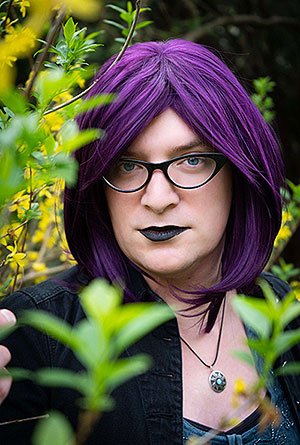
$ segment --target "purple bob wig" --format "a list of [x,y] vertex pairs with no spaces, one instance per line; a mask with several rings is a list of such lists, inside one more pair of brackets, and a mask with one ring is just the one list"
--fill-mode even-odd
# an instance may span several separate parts
[[[101,128],[105,133],[102,138],[76,151],[75,156],[79,164],[79,174],[76,187],[65,189],[65,229],[70,251],[80,266],[91,278],[103,277],[112,282],[118,280],[128,282],[128,269],[129,261],[121,251],[114,236],[104,195],[102,177],[128,147],[156,116],[171,107],[204,143],[227,156],[233,170],[233,198],[231,211],[226,231],[226,238],[222,261],[222,279],[218,284],[202,292],[196,292],[200,298],[192,300],[199,308],[202,303],[210,302],[213,309],[216,297],[231,289],[236,289],[240,292],[249,292],[263,269],[271,253],[274,240],[280,227],[282,204],[279,188],[284,185],[283,164],[274,134],[246,92],[233,74],[218,57],[201,45],[178,39],[165,42],[150,42],[137,44],[130,47],[120,61],[107,71],[114,58],[106,62],[97,76],[98,81],[90,92],[89,97],[105,93],[116,93],[116,100],[112,103],[90,111],[77,117],[80,129]],[[125,290],[125,300],[131,298]]]

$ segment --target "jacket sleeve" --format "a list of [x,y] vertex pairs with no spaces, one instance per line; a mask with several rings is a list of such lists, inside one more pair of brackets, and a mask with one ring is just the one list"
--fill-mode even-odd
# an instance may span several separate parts
[[[28,380],[14,381],[11,390],[7,398],[0,407],[0,442],[7,445],[24,444],[31,443],[32,432],[36,424],[36,421],[30,420],[12,423],[5,423],[23,419],[44,415],[49,406],[49,389],[41,387]],[[4,345],[10,350],[12,357],[8,367],[15,367],[28,369],[34,371],[39,368],[51,366],[50,353],[49,337],[34,329],[25,326],[16,329],[13,333],[1,342]],[[1,301],[0,305],[0,309],[7,308],[15,313],[17,319],[24,310],[36,308],[33,300],[27,295],[21,291],[19,291]]]

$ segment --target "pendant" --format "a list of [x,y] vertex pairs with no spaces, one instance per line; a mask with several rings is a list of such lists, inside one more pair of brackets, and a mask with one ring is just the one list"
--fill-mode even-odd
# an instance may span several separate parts
[[213,370],[210,375],[209,378],[209,382],[212,389],[214,391],[218,393],[222,392],[225,389],[226,385],[226,380],[225,376],[222,372],[217,370]]

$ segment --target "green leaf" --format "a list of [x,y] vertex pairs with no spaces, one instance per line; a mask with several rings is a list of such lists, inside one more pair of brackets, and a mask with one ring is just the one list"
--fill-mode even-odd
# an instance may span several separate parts
[[276,376],[289,375],[296,374],[300,374],[300,362],[292,362],[290,363],[286,363],[285,366],[278,368],[274,371],[274,372]]
[[34,373],[34,380],[40,385],[52,387],[62,387],[71,388],[79,391],[83,396],[89,393],[90,384],[88,376],[86,372],[74,372],[66,369],[52,368],[44,368],[39,370]]
[[152,364],[152,359],[148,355],[141,354],[125,359],[121,359],[114,363],[110,364],[109,369],[108,376],[104,384],[108,387],[108,391],[112,391],[126,381],[138,375],[143,373],[149,369]]
[[273,315],[269,313],[268,307],[265,301],[256,298],[248,297],[244,297],[236,296],[232,303],[234,308],[244,323],[248,326],[258,335],[263,338],[267,338],[271,332],[272,326],[270,318]]
[[250,366],[255,367],[255,363],[252,354],[248,353],[244,351],[237,350],[233,350],[232,353],[232,355],[245,362],[250,365]]
[[[8,371],[11,377],[12,377],[14,381],[22,380],[26,379],[31,380],[34,378],[34,374],[32,371],[25,369],[20,368],[8,367]],[[2,375],[7,377],[7,373],[3,372],[2,371]]]
[[95,279],[86,287],[83,290],[80,294],[80,299],[84,310],[86,314],[94,319],[102,322],[104,316],[110,315],[113,310],[121,303],[121,295],[119,291],[113,286],[109,284],[106,280],[102,279]]
[[106,338],[104,337],[103,328],[102,324],[97,325],[94,320],[88,320],[84,319],[77,324],[74,331],[79,345],[75,353],[81,362],[88,368],[94,368],[98,364],[108,359],[107,344]]
[[127,29],[122,25],[114,21],[105,19],[105,20],[102,21],[105,22],[105,23],[113,26],[118,28],[122,30],[123,30]]
[[123,306],[120,310],[120,315],[115,321],[118,332],[115,339],[115,343],[116,353],[119,354],[129,346],[154,329],[161,324],[173,318],[174,314],[168,305],[160,303],[136,303]]
[[110,8],[114,10],[115,10],[120,13],[125,12],[127,11],[117,6],[112,4],[108,4],[108,5],[105,6],[109,8]]
[[30,311],[24,311],[22,315],[19,319],[19,323],[23,323],[31,326],[47,334],[52,336],[59,341],[67,346],[71,348],[77,349],[78,344],[72,329],[65,321],[49,313],[39,310]]
[[291,303],[286,309],[284,313],[281,316],[281,320],[280,318],[282,328],[283,328],[294,319],[298,317],[300,314],[300,302],[294,302],[296,303]]
[[63,27],[64,32],[64,36],[66,40],[67,43],[69,44],[73,37],[75,32],[76,26],[74,23],[73,19],[71,16]]
[[300,341],[300,329],[296,329],[291,331],[281,333],[277,339],[275,341],[274,346],[276,353],[277,357],[281,355],[284,352],[289,349]]
[[4,106],[8,107],[14,114],[19,114],[23,115],[28,113],[29,109],[28,107],[28,103],[23,94],[19,91],[15,89],[12,89],[8,91],[1,91],[0,98],[0,99]]
[[127,9],[130,14],[133,10],[132,2],[131,1],[127,1]]
[[256,351],[263,357],[265,356],[266,352],[270,352],[270,341],[267,339],[248,339],[248,346],[252,349]]
[[73,137],[67,140],[63,143],[63,151],[67,153],[70,153],[100,138],[102,131],[99,129],[94,129],[90,129],[82,130],[80,133]]
[[145,27],[153,23],[153,21],[144,21],[140,23],[136,26],[135,30],[136,29],[137,30]]
[[98,96],[94,96],[84,101],[77,106],[76,107],[76,112],[79,113],[83,113],[95,108],[112,103],[114,100],[116,96],[113,94],[103,94]]
[[1,340],[12,334],[17,328],[18,326],[16,323],[15,325],[7,327],[1,327],[0,330],[0,340]]
[[271,287],[266,280],[260,278],[258,281],[258,283],[261,288],[266,299],[270,304],[270,309],[274,311],[275,312],[277,312],[281,305],[279,301],[278,302],[273,291]]
[[60,412],[50,411],[49,418],[41,419],[38,423],[35,429],[33,436],[33,445],[69,445],[73,442],[74,438],[74,434],[71,425],[67,419]]

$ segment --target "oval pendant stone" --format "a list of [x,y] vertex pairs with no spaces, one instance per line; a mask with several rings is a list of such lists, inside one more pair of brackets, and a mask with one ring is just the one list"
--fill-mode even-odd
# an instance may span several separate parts
[[221,371],[215,370],[213,371],[212,371],[209,377],[209,382],[212,389],[214,391],[218,393],[222,392],[225,389],[226,385],[226,380],[225,376]]

